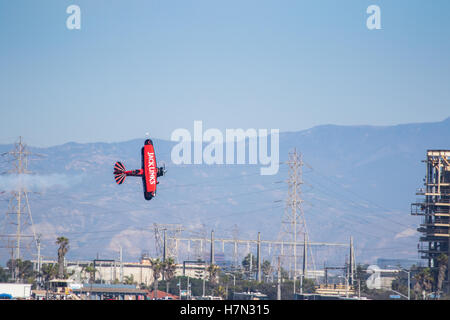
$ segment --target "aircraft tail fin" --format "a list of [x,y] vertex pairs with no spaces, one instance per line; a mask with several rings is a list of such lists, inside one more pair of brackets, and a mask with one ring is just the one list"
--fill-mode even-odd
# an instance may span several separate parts
[[124,165],[120,162],[116,162],[114,166],[114,174],[116,183],[120,185],[121,184],[123,183],[126,177]]

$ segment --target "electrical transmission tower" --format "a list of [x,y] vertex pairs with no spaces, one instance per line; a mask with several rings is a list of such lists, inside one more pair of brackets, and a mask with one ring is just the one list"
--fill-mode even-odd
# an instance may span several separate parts
[[[291,241],[295,244],[290,248],[291,250],[289,262],[293,270],[294,292],[295,294],[295,284],[297,277],[297,261],[298,257],[297,252],[297,248],[298,238],[301,237],[303,244],[303,268],[302,272],[303,278],[306,274],[307,268],[307,248],[308,236],[306,223],[303,210],[302,188],[303,180],[303,167],[304,163],[301,153],[297,153],[295,148],[289,155],[288,161],[286,163],[289,167],[288,192],[288,196],[286,202],[286,206],[285,213],[282,220],[282,228],[281,237]],[[283,251],[280,255],[287,256]]]
[[196,259],[204,260],[207,258],[208,248],[207,249],[208,234],[207,230],[206,225],[202,224],[194,228],[188,231],[191,235],[191,236],[195,237],[199,240],[198,241],[188,242],[188,253],[193,252],[193,258]]
[[153,227],[155,236],[156,255],[161,256],[164,260],[169,257],[177,258],[177,245],[178,245],[177,241],[171,238],[177,238],[183,230],[183,226],[180,224],[160,224],[154,223]]
[[[28,169],[29,156],[33,153],[28,151],[27,147],[23,142],[21,136],[18,142],[16,142],[12,151],[1,154],[6,158],[10,158],[6,161],[13,162],[13,168],[3,173],[6,177],[9,190],[5,190],[5,192],[10,192],[11,196],[9,202],[8,210],[6,213],[5,222],[3,225],[3,231],[0,237],[8,243],[6,247],[13,249],[11,253],[11,258],[13,262],[22,258],[21,248],[24,248],[25,239],[32,238],[37,247],[37,238],[35,233],[31,211],[29,203],[28,191],[26,184],[27,178],[31,173]],[[27,227],[31,227],[31,234],[26,234]],[[14,234],[11,229],[15,230]]]

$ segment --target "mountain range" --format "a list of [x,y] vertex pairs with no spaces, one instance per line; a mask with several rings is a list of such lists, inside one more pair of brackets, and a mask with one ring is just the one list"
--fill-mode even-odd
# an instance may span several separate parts
[[[166,164],[167,174],[159,179],[157,195],[152,201],[144,201],[140,178],[128,177],[122,186],[115,185],[112,173],[113,163],[122,161],[128,169],[140,168],[140,152],[144,139],[113,143],[70,143],[44,148],[28,147],[34,155],[30,156],[29,168],[34,174],[26,181],[35,231],[42,236],[42,255],[49,258],[56,257],[56,236],[66,236],[71,243],[67,258],[71,260],[85,260],[97,258],[118,258],[119,247],[123,248],[125,260],[137,260],[145,250],[155,255],[156,245],[153,224],[182,224],[184,231],[179,235],[185,237],[209,238],[212,229],[216,238],[256,239],[259,231],[263,240],[291,239],[290,225],[285,223],[290,214],[285,202],[288,197],[289,168],[286,162],[289,152],[295,148],[303,157],[301,193],[302,209],[309,241],[316,242],[347,243],[353,236],[357,262],[373,263],[378,258],[404,258],[417,259],[418,227],[421,218],[410,215],[410,204],[416,200],[415,190],[423,185],[425,166],[421,161],[425,159],[427,149],[450,149],[450,118],[440,122],[405,124],[390,126],[351,126],[323,125],[299,132],[280,132],[280,168],[278,174],[271,176],[259,175],[260,165],[175,165],[170,158],[174,142],[154,138],[158,162]],[[0,220],[3,233],[14,233],[13,216],[7,215],[10,195],[15,186],[8,174],[0,177],[0,188],[4,191],[0,205],[2,216]],[[315,264],[343,263],[348,249],[325,246],[311,247]],[[200,253],[199,243],[192,243],[190,247],[180,243],[178,249],[190,260]],[[2,248],[0,254],[1,264],[8,260],[10,252]],[[5,156],[1,166],[2,172],[10,169],[12,165]],[[14,145],[0,145],[0,153],[12,150]],[[23,233],[32,234],[29,222]],[[262,255],[269,256],[269,248],[264,246]],[[250,249],[242,245],[241,257]],[[229,249],[225,249],[225,256],[231,260]],[[219,253],[222,249],[221,243],[216,243]],[[203,255],[210,250],[204,247]]]

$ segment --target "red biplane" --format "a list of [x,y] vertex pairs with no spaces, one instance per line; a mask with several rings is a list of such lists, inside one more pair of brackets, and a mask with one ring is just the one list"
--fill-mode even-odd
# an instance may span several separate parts
[[125,166],[120,162],[116,162],[114,168],[114,173],[115,179],[117,184],[122,184],[127,176],[137,176],[142,177],[143,182],[144,196],[146,200],[151,200],[156,194],[156,185],[159,183],[156,178],[162,176],[166,173],[164,167],[157,167],[155,152],[154,148],[153,143],[150,139],[146,139],[144,145],[141,150],[142,167],[141,169],[126,171]]

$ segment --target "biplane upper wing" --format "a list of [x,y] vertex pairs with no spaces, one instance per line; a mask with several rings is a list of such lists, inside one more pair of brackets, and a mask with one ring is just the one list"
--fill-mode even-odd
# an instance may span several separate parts
[[147,201],[151,199],[156,195],[157,175],[158,171],[156,163],[156,158],[153,144],[151,140],[147,139],[144,146],[142,148],[142,161],[143,177],[142,175],[143,180],[144,196]]

